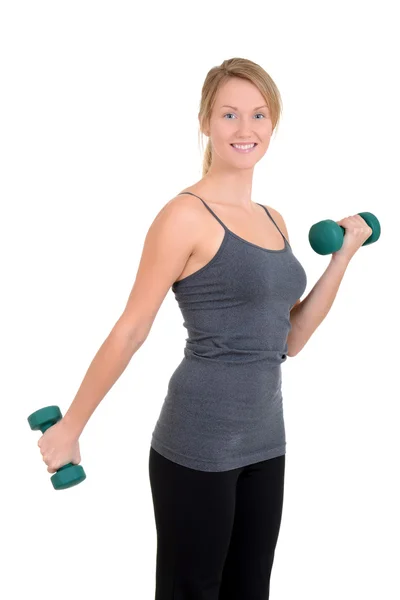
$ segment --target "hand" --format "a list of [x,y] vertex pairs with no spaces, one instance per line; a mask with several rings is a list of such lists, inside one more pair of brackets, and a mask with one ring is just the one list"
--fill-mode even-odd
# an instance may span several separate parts
[[336,252],[332,253],[332,258],[343,258],[349,262],[356,252],[371,235],[373,232],[364,219],[359,215],[353,215],[336,222],[340,226],[345,227],[345,232],[342,247]]
[[62,466],[69,463],[78,464],[81,462],[81,458],[79,446],[79,439],[63,418],[54,425],[47,429],[38,441],[38,445],[44,461],[47,466],[48,473],[54,473]]

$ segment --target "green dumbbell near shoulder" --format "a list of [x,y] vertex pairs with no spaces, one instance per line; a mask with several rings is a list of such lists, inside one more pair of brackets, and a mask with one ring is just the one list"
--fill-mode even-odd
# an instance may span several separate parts
[[[51,481],[55,490],[59,490],[68,488],[77,485],[86,479],[86,475],[82,466],[71,463],[68,463],[56,471],[51,477]],[[38,410],[31,414],[27,419],[32,430],[39,430],[43,433],[52,426],[62,419],[62,415],[58,406],[51,405]]]
[[[339,225],[334,220],[326,219],[315,224],[310,228],[309,235],[309,242],[314,251],[321,255],[331,254],[339,250],[342,246],[345,233],[345,228]],[[358,213],[366,222],[372,230],[372,235],[361,245],[365,246],[375,242],[379,239],[381,231],[380,224],[376,216],[369,212]]]

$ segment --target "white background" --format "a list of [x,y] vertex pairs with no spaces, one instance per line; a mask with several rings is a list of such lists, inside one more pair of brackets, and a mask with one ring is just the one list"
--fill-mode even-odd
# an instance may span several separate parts
[[154,599],[156,534],[148,471],[150,438],[162,405],[170,375],[182,359],[186,329],[171,289],[167,295],[146,341],[95,412],[79,440],[87,480],[76,488],[55,492],[36,443],[41,433],[30,431],[27,415],[48,404],[58,404],[65,414],[90,363],[123,310],[134,280],[146,232],[162,206],[180,191],[200,179],[202,158],[197,138],[200,92],[207,71],[231,56],[250,58],[270,73],[281,93],[284,106],[280,128],[254,174],[253,200],[277,208],[286,221],[294,253],[306,270],[308,282],[305,298],[329,264],[329,257],[315,254],[308,243],[309,226],[322,219],[338,219],[364,211],[374,212],[381,222],[382,236],[376,244],[359,249],[348,267],[332,309],[300,354],[283,364],[283,389],[287,444],[284,511],[271,580],[271,600],[399,599],[399,560],[398,416],[399,297],[395,290],[399,269],[399,139],[400,135],[398,59],[400,47],[394,2],[319,1],[241,2],[158,2],[140,7],[134,2],[20,2],[2,1],[0,13],[1,225],[2,276],[1,344],[2,422],[1,563],[0,594],[4,599]]

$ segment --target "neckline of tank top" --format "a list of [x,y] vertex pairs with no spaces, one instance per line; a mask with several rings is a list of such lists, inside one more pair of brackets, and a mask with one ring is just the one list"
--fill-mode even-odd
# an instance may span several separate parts
[[257,204],[263,208],[280,233],[284,240],[284,248],[280,249],[271,249],[265,248],[247,240],[241,237],[228,228],[204,200],[198,196],[190,192],[182,192],[177,195],[190,194],[200,199],[217,220],[220,223],[227,233],[231,235],[240,241],[250,245],[261,250],[262,251],[270,253],[277,254],[283,253],[289,250],[290,246],[285,237],[280,230],[276,224],[267,210],[266,207],[258,203]]

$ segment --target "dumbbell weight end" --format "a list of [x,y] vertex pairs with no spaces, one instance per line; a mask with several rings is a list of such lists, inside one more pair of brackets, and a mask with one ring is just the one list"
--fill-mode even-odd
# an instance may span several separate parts
[[[314,224],[310,229],[309,234],[309,242],[314,251],[322,255],[331,254],[339,250],[342,246],[345,233],[345,228],[338,225],[334,220],[327,219]],[[358,213],[366,222],[371,228],[373,232],[369,238],[363,244],[363,246],[376,242],[379,238],[381,233],[381,229],[379,221],[376,216],[369,212]]]
[[[86,475],[82,466],[71,463],[68,463],[56,471],[50,478],[54,489],[58,490],[72,487],[80,483],[86,479]],[[32,430],[39,430],[43,433],[50,427],[57,423],[62,418],[62,414],[58,406],[52,405],[38,410],[28,416],[28,422]]]

